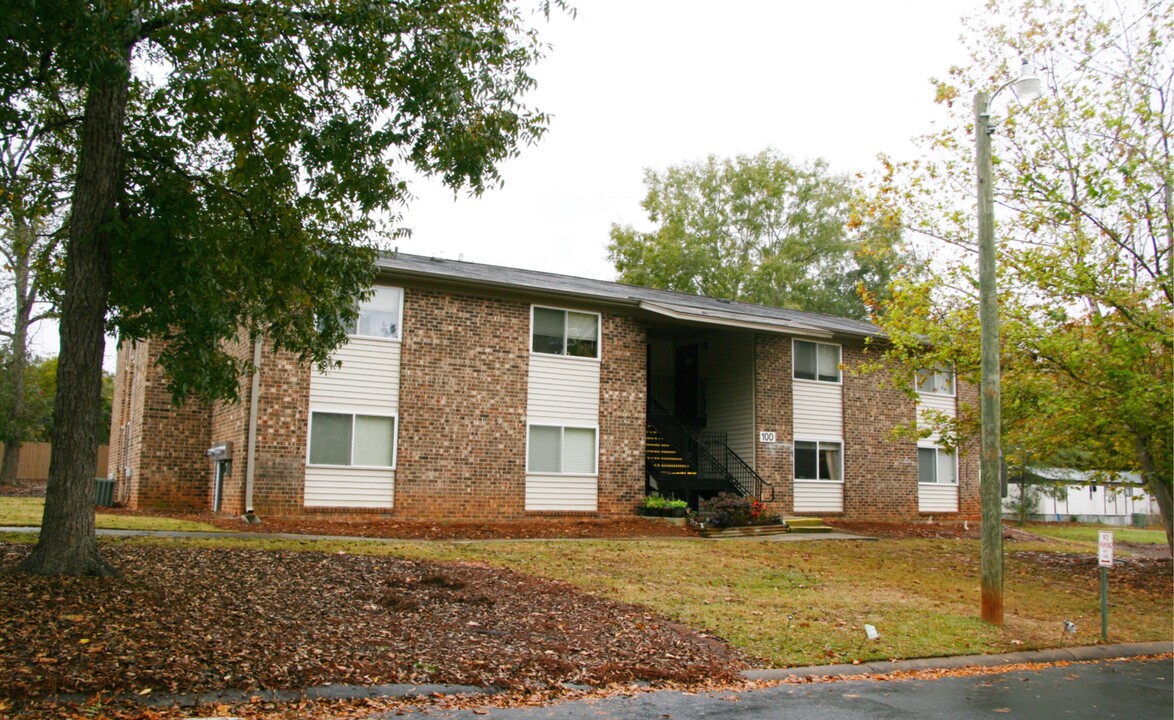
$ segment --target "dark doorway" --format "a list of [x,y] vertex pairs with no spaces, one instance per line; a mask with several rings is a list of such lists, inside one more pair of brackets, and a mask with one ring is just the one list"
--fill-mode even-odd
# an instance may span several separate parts
[[677,417],[686,422],[693,422],[699,419],[701,414],[701,409],[699,401],[699,349],[697,343],[676,348],[675,353],[675,408]]

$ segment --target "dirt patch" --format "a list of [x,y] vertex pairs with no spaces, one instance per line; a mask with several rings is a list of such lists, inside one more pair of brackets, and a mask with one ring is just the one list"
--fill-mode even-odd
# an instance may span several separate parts
[[117,541],[103,547],[105,555],[125,573],[121,578],[42,578],[10,572],[30,549],[26,546],[0,543],[0,697],[20,702],[59,693],[194,693],[222,689],[289,689],[333,683],[449,683],[532,690],[569,682],[591,685],[638,680],[684,682],[735,678],[747,660],[723,641],[691,631],[639,607],[592,596],[570,586],[485,566],[306,552],[276,553],[248,550],[156,546]]

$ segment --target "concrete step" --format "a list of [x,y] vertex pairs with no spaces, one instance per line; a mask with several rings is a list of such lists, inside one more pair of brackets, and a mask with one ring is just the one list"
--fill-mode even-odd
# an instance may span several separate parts
[[700,532],[702,537],[719,539],[720,538],[754,537],[784,534],[790,531],[786,524],[772,525],[746,526],[720,529],[708,527],[703,528]]

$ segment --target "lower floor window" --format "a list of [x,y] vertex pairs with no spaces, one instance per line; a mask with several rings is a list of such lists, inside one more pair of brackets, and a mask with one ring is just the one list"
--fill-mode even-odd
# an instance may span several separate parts
[[935,447],[918,447],[918,477],[919,483],[933,483],[956,484],[957,478],[955,457],[954,453]]
[[533,473],[561,473],[592,474],[596,473],[596,429],[589,428],[537,425],[531,425],[529,429],[527,471]]
[[819,480],[842,481],[842,444],[838,442],[816,441],[794,441],[794,476],[796,480]]
[[369,467],[393,467],[394,461],[395,417],[327,412],[312,412],[310,428],[309,463],[315,465],[362,466]]

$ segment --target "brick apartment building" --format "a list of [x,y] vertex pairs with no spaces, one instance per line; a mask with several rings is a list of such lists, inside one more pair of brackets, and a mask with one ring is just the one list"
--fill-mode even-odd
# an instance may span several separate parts
[[134,508],[192,508],[265,515],[374,514],[411,518],[483,520],[568,514],[631,515],[649,491],[691,498],[723,490],[755,495],[781,513],[892,521],[978,516],[978,453],[949,453],[933,439],[901,439],[892,430],[914,422],[921,408],[954,415],[961,402],[976,403],[976,391],[942,371],[919,374],[917,402],[890,384],[883,373],[863,373],[866,342],[879,331],[867,322],[530,271],[400,254],[381,258],[375,296],[364,304],[349,343],[336,352],[342,366],[322,375],[288,355],[240,343],[232,351],[260,359],[258,375],[242,379],[239,404],[190,402],[174,409],[157,364],[159,342],[123,343],[118,356],[109,462],[118,500]]

